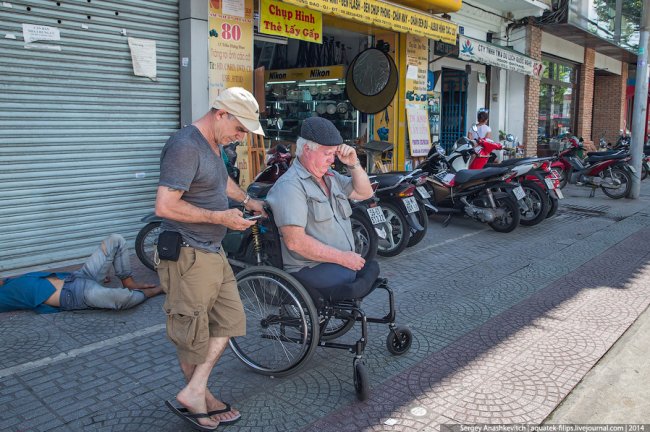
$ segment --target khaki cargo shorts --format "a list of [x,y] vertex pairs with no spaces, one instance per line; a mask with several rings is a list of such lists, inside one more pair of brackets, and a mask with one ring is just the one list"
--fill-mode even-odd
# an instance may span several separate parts
[[168,338],[175,344],[180,360],[190,364],[199,364],[205,362],[208,351],[209,337],[233,337],[246,335],[246,320],[235,277],[223,251],[216,253],[209,253],[189,247],[182,247],[178,262],[161,260],[157,269],[161,286],[167,297],[163,307],[167,317],[166,325]]

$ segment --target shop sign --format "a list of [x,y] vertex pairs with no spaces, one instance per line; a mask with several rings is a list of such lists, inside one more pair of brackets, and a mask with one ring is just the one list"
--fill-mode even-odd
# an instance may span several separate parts
[[465,60],[473,61],[514,71],[539,79],[543,70],[543,66],[542,62],[534,59],[522,54],[489,43],[476,40],[465,36],[459,35],[459,58]]
[[230,87],[239,86],[253,92],[253,0],[210,0],[209,5],[209,21],[209,97],[210,103],[223,90]]
[[[209,0],[209,51],[208,55],[209,65],[208,75],[209,81],[209,98],[210,104],[221,91],[234,86],[242,87],[253,92],[253,0]],[[248,165],[248,145],[239,145],[237,149],[237,164],[240,171],[240,186],[244,188],[250,183],[252,175]]]
[[259,30],[261,33],[274,35],[317,43],[322,43],[322,14],[319,12],[281,3],[273,0],[261,0]]
[[406,34],[406,60],[407,70],[405,88],[407,101],[412,102],[426,102],[427,94],[428,62],[429,47],[428,46],[428,40],[424,37]]
[[319,80],[336,79],[343,79],[345,75],[344,66],[340,65],[335,65],[337,66],[305,68],[300,68],[280,70],[270,70],[265,72],[265,82],[292,81]]
[[428,111],[425,106],[422,107],[406,107],[406,114],[409,138],[411,156],[414,157],[426,156],[431,146],[431,141]]
[[287,3],[308,8],[343,18],[403,33],[409,33],[435,40],[441,40],[448,43],[455,43],[458,26],[451,22],[439,19],[431,15],[379,0],[283,0]]

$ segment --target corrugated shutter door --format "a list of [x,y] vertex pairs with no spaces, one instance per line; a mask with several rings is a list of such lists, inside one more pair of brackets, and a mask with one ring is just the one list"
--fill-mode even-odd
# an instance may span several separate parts
[[[142,225],[140,218],[152,210],[158,177],[160,151],[166,140],[179,126],[180,109],[179,78],[178,1],[124,1],[84,0],[41,1],[14,1],[0,5],[0,260],[0,274],[15,274],[29,269],[56,266],[79,261],[109,233],[120,233],[132,242]],[[157,81],[134,76],[127,36],[156,40]],[[50,46],[60,46],[62,50],[24,49],[22,23],[60,28],[60,41],[36,42]]]

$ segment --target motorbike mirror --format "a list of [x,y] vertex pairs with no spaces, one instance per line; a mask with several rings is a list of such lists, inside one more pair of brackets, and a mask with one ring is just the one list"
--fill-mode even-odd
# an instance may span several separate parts
[[515,140],[513,135],[511,134],[507,134],[506,137],[506,141],[510,142],[514,142]]

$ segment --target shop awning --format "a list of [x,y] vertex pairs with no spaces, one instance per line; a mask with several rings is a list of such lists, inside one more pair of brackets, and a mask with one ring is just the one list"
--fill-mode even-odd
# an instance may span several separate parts
[[462,6],[462,0],[393,0],[394,3],[425,11],[430,11],[433,13],[437,13],[456,12],[460,10]]
[[459,35],[459,42],[458,57],[461,59],[498,67],[509,70],[532,76],[539,79],[543,70],[543,63],[537,60],[513,50],[486,42]]
[[[342,18],[402,33],[409,33],[435,40],[455,44],[458,27],[455,23],[441,19],[430,14],[393,3],[380,0],[321,0],[317,1],[311,0],[283,0],[283,2],[322,12]],[[435,0],[436,3],[447,2],[456,4],[456,0]],[[419,0],[411,3],[421,3]]]

